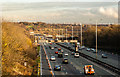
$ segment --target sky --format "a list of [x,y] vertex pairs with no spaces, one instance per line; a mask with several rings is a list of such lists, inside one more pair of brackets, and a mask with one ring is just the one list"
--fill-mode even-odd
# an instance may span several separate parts
[[31,2],[118,2],[120,0],[1,0],[0,2],[3,2],[1,3],[6,2],[21,2],[25,3],[28,2],[26,3]]
[[[118,23],[118,0],[69,0],[69,2],[66,0],[32,0],[2,0],[0,1],[1,5],[0,10],[0,14],[1,14],[3,19],[10,21],[25,21],[34,22],[38,22],[55,23],[89,23],[97,23],[95,22],[102,23]],[[2,11],[1,9],[2,7]]]

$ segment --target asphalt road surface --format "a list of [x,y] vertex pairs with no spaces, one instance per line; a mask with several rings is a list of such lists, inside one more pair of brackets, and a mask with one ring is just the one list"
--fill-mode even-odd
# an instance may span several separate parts
[[41,74],[44,75],[51,75],[47,61],[45,55],[43,48],[41,46],[41,53],[42,61],[41,59],[42,63],[41,67],[42,65],[42,69]]
[[[88,64],[92,64],[93,65],[95,70],[95,74],[93,75],[98,76],[104,76],[109,77],[107,76],[112,77],[114,76],[112,75],[116,75],[116,74],[108,70],[103,67],[101,67],[101,66],[86,59],[80,56],[79,58],[75,58],[73,57],[75,56],[71,55],[71,51],[68,50],[58,45],[54,44],[51,45],[47,43],[43,45],[45,45],[45,47],[44,47],[47,53],[48,57],[49,60],[51,56],[55,56],[56,57],[56,61],[50,61],[51,67],[52,65],[52,69],[54,73],[54,75],[58,76],[56,75],[70,75],[85,76],[92,76],[90,75],[84,75],[84,68],[83,70],[84,65]],[[64,51],[63,54],[64,59],[65,57],[68,58],[68,62],[70,63],[67,64],[63,64],[62,61],[63,58],[58,58],[57,54],[55,54],[55,51],[58,51],[58,48],[64,49],[62,50]],[[61,65],[62,66],[62,70],[60,71],[55,71],[53,70],[55,65]],[[53,46],[53,47],[57,46],[57,48],[53,49],[53,50],[49,48],[49,46]],[[43,71],[48,69],[50,68],[46,68],[46,66],[42,66],[44,67]],[[64,56],[64,53],[69,53],[68,54],[68,56]],[[45,62],[45,60],[42,61]],[[43,54],[44,56],[44,53]]]
[[[97,57],[97,59],[101,61],[109,64],[117,68],[120,68],[120,62],[119,64],[120,60],[120,58],[119,60],[120,56],[116,54],[113,54],[102,51],[98,50]],[[94,58],[96,58],[96,53],[94,53],[91,51],[87,51],[86,48],[78,51],[80,52],[90,56]],[[60,43],[60,44],[69,46],[70,47],[73,49],[74,49],[76,48],[72,46],[74,45],[65,43]],[[102,54],[106,54],[108,58],[102,58],[101,56]]]

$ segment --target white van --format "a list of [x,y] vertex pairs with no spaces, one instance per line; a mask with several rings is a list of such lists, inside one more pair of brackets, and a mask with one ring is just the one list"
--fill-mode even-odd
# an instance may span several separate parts
[[75,57],[79,58],[79,53],[75,53],[74,56]]

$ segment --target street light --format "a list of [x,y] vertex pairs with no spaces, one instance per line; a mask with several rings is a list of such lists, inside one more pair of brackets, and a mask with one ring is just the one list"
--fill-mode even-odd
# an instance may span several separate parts
[[66,41],[67,39],[67,27],[66,29]]
[[61,26],[60,24],[59,35],[59,40],[60,38],[60,32]]
[[59,41],[60,39],[60,28],[59,30]]
[[80,22],[81,28],[81,47],[82,45],[82,24]]
[[[79,36],[78,33],[78,28],[77,29],[77,38]],[[77,26],[78,27],[78,24]]]
[[63,40],[63,28],[62,30],[62,42]]
[[97,20],[96,22],[96,59],[97,57]]
[[72,41],[73,39],[73,25],[72,27]]

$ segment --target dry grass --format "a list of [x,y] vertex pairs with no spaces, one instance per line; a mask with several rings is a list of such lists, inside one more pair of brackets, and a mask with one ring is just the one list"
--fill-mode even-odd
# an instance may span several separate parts
[[[32,73],[32,68],[31,68],[35,62],[34,60],[36,56],[36,53],[32,46],[32,44],[31,39],[26,36],[28,35],[25,35],[25,31],[26,32],[24,28],[18,27],[20,26],[13,23],[3,22],[2,25],[2,69],[3,67],[2,71],[3,75],[29,75]],[[26,61],[28,62],[28,66],[26,67],[24,66],[24,62]]]

